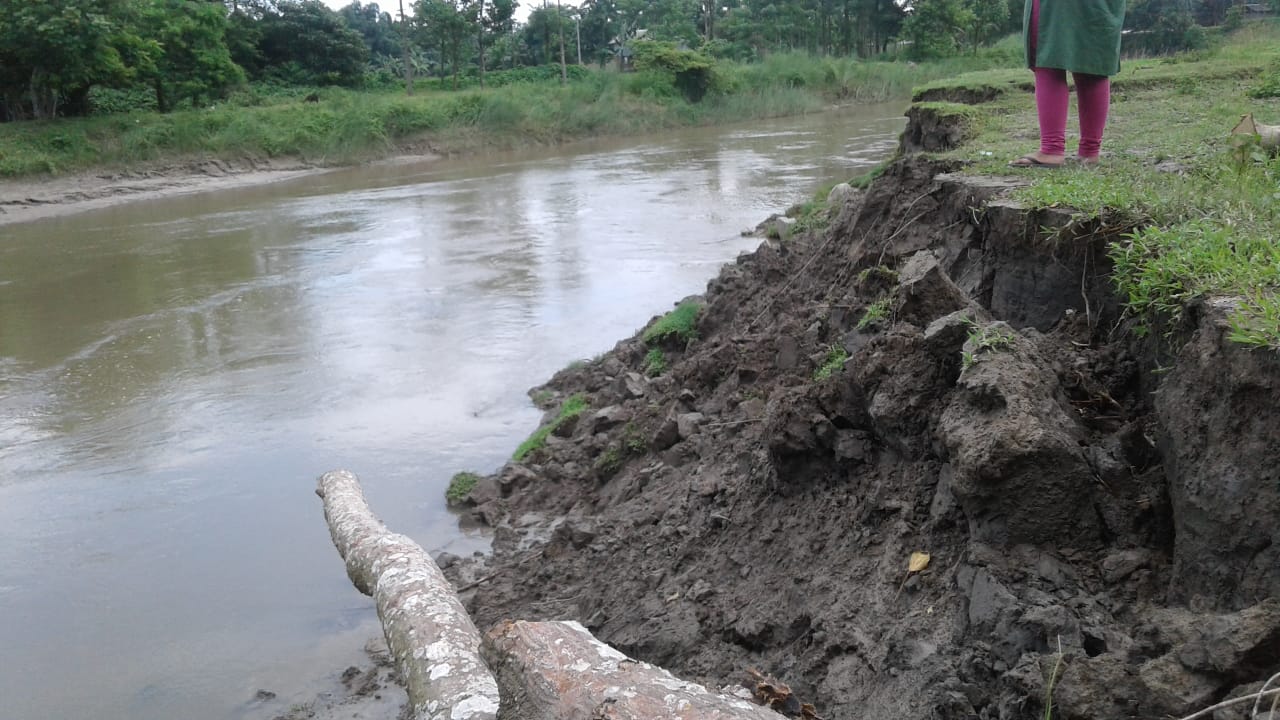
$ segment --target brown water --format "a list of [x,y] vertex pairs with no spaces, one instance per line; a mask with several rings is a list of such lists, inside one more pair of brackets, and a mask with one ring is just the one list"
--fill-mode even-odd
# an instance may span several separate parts
[[[362,641],[378,632],[370,601],[352,589],[327,534],[313,486],[319,472],[343,466],[362,475],[371,504],[389,524],[433,550],[474,551],[485,541],[459,533],[441,498],[449,477],[458,469],[495,470],[539,420],[524,391],[572,360],[600,353],[685,295],[701,291],[719,265],[759,242],[738,232],[808,195],[826,180],[848,177],[890,153],[902,124],[899,107],[877,107],[544,153],[346,170],[270,186],[147,202],[0,230],[0,720],[80,718],[132,720],[267,717],[314,692],[318,682],[358,658]],[[249,702],[259,687],[280,693],[272,704]]]

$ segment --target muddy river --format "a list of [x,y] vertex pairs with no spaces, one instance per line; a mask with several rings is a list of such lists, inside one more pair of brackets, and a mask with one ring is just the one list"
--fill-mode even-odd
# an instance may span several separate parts
[[[329,539],[313,487],[318,473],[343,466],[359,473],[376,512],[429,549],[468,553],[484,547],[484,539],[460,534],[442,499],[448,478],[458,470],[493,471],[540,418],[524,393],[563,365],[607,349],[683,296],[700,291],[719,265],[759,242],[739,233],[833,179],[851,176],[890,153],[902,124],[900,106],[875,106],[814,116],[531,153],[348,169],[260,187],[125,204],[99,211],[0,229],[0,720],[92,718],[96,720],[186,720],[269,717],[304,699],[360,655],[365,639],[379,633],[371,602],[352,589]],[[272,702],[253,701],[259,688],[278,693]]]

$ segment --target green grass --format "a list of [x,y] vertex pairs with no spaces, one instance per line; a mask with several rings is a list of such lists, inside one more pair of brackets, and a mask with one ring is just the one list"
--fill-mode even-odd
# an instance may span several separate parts
[[655,377],[664,373],[667,369],[667,360],[664,351],[658,347],[654,347],[649,350],[645,357],[645,372],[648,376]]
[[967,370],[978,362],[982,354],[997,352],[1011,348],[1014,340],[1013,330],[998,325],[982,326],[971,324],[967,337],[966,345],[967,349],[962,351],[962,367]]
[[[1101,219],[1104,231],[1137,230],[1111,243],[1109,252],[1116,265],[1113,278],[1140,333],[1158,326],[1177,332],[1186,305],[1206,296],[1236,297],[1231,338],[1250,346],[1280,348],[1280,250],[1280,160],[1228,135],[1242,114],[1252,111],[1259,122],[1280,125],[1280,98],[1258,92],[1280,67],[1280,22],[1254,22],[1214,49],[1178,56],[1127,61],[1113,83],[1113,97],[1101,166],[1052,170],[1010,170],[1006,162],[1036,148],[1038,135],[1033,100],[1005,71],[970,75],[930,86],[1005,88],[991,100],[975,107],[984,114],[974,136],[962,147],[941,156],[967,161],[966,173],[1021,176],[1033,181],[1012,196],[1032,208],[1069,208],[1078,219]],[[1069,139],[1078,133],[1074,126],[1068,128]]]
[[[800,205],[794,216],[796,221],[791,233],[792,235],[801,234],[817,233],[825,229],[830,224],[830,217],[829,206],[826,200],[826,193],[820,193],[821,196]],[[830,188],[824,188],[829,192]]]
[[447,501],[451,504],[461,502],[472,490],[480,479],[480,475],[470,472],[458,472],[451,479],[445,494]]
[[547,439],[553,432],[570,419],[579,416],[589,408],[585,396],[581,394],[575,394],[566,399],[562,404],[555,418],[550,422],[541,426],[522,443],[518,447],[513,454],[513,461],[521,462],[532,453],[544,447]]
[[610,446],[599,456],[593,466],[596,472],[602,476],[608,478],[614,475],[621,469],[623,462],[623,452],[616,446]]
[[670,339],[675,339],[687,343],[695,339],[697,335],[696,327],[697,319],[702,309],[699,303],[691,301],[685,301],[658,320],[645,331],[642,336],[643,342],[650,345],[663,342]]
[[648,446],[648,442],[638,427],[629,422],[624,428],[623,437],[623,445],[626,451],[634,455],[640,455],[644,453]]
[[856,329],[861,330],[865,330],[873,324],[885,319],[889,316],[890,308],[890,298],[883,298],[874,302],[866,308],[863,315],[857,324]]
[[841,369],[848,358],[848,354],[844,347],[837,345],[832,345],[829,348],[822,365],[815,370],[813,374],[813,380],[820,382],[829,378],[832,374]]

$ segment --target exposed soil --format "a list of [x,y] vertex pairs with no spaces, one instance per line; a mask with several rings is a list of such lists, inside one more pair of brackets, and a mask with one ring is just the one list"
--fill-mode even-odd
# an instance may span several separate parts
[[[827,718],[1042,718],[1049,679],[1057,667],[1053,717],[1059,720],[1180,717],[1280,671],[1280,357],[1225,341],[1228,300],[1193,307],[1182,333],[1170,341],[1139,340],[1129,329],[1110,287],[1105,244],[1126,228],[1076,220],[1066,211],[1028,212],[1003,197],[1011,181],[949,174],[956,168],[910,156],[897,162],[864,193],[842,188],[827,231],[762,244],[709,282],[694,341],[665,341],[667,371],[645,376],[647,347],[638,334],[587,366],[564,370],[533,394],[552,415],[569,395],[584,393],[592,410],[560,426],[545,448],[481,481],[467,500],[467,519],[494,527],[494,553],[485,564],[444,562],[467,591],[468,606],[482,629],[504,618],[576,619],[621,651],[713,686],[740,682],[749,667],[778,676]],[[908,575],[908,558],[918,550],[932,556],[926,570]],[[842,350],[848,357],[823,379],[817,371]],[[877,300],[888,310],[884,319],[861,322]],[[1247,717],[1241,708],[1214,715],[1219,720]]]
[[[343,671],[336,686],[307,703],[294,705],[283,712],[270,714],[271,720],[408,720],[411,714],[403,684],[382,638],[369,640],[364,649],[370,662],[362,666],[350,666]],[[268,708],[276,701],[274,693],[261,689],[252,704]],[[266,717],[260,712],[249,712],[252,717]]]

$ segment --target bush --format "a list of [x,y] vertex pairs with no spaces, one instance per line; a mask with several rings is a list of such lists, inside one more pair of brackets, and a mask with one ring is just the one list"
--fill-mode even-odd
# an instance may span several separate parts
[[138,111],[153,112],[157,110],[157,104],[154,90],[139,86],[123,89],[110,88],[95,86],[89,92],[90,113],[94,115],[103,115]]
[[641,72],[654,72],[669,75],[671,84],[689,101],[694,103],[698,102],[716,86],[715,62],[710,57],[695,51],[678,49],[672,42],[640,41],[633,44],[633,49],[636,69]]

